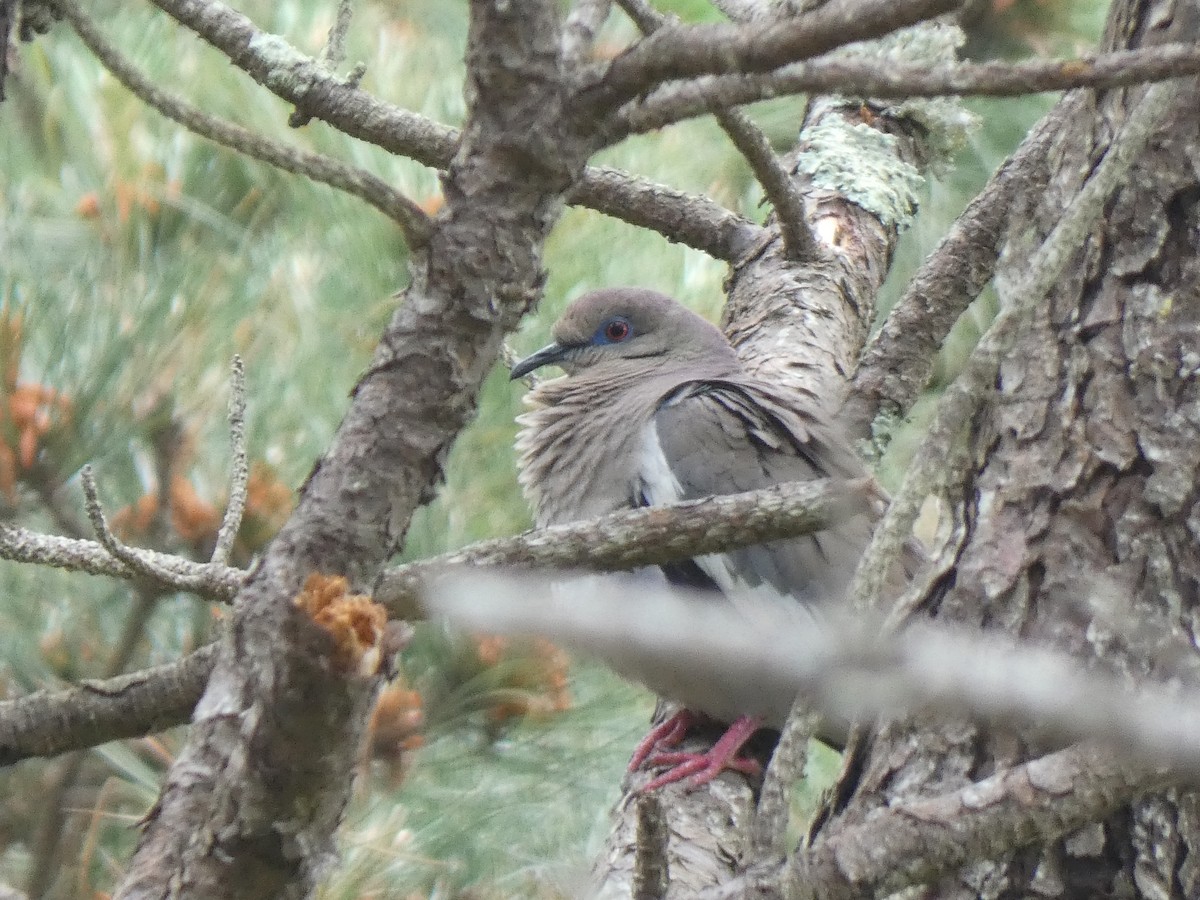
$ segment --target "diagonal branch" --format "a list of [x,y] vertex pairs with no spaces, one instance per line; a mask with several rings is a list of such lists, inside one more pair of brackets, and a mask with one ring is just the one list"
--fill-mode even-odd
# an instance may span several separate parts
[[906,414],[930,379],[936,359],[936,351],[961,313],[973,302],[993,276],[1013,199],[1038,180],[1050,142],[1066,112],[1067,99],[1048,113],[963,212],[911,280],[862,356],[840,418],[850,432],[865,437],[880,411],[898,418]]
[[200,696],[214,664],[216,645],[210,644],[176,662],[99,681],[89,681],[61,690],[43,690],[15,699],[0,702],[0,767],[31,757],[50,756],[94,746],[110,741],[146,735],[185,723]]
[[996,858],[1022,847],[1047,844],[1106,816],[1138,796],[1169,786],[1175,780],[1164,770],[1132,768],[1088,747],[1072,747],[1001,771],[981,781],[942,795],[893,803],[863,823],[842,828],[795,855],[775,886],[779,897],[819,897],[825,900],[856,900],[861,897],[888,896],[914,884],[930,883],[974,860]]
[[817,626],[776,602],[742,595],[736,605],[705,602],[695,594],[645,583],[632,593],[622,584],[587,583],[567,592],[553,590],[549,577],[463,569],[433,581],[422,596],[427,608],[463,627],[501,635],[538,634],[633,673],[669,670],[676,685],[697,695],[714,684],[752,684],[762,706],[785,706],[800,695],[829,720],[857,723],[915,716],[949,719],[967,718],[999,729],[1019,728],[1053,748],[1081,741],[1102,744],[1110,755],[1138,768],[1169,767],[1179,780],[1200,776],[1200,686],[1192,666],[1180,681],[1135,681],[1127,675],[1089,664],[1067,653],[1007,636],[921,621],[891,635],[883,634],[878,616],[831,608]]
[[202,111],[179,97],[161,89],[141,72],[107,40],[75,0],[51,0],[70,23],[83,42],[112,74],[128,89],[149,106],[198,135],[281,169],[329,185],[359,198],[379,210],[399,224],[410,247],[420,246],[428,240],[431,224],[427,215],[414,203],[374,174],[329,157],[301,150]]
[[736,109],[714,109],[713,113],[717,121],[746,160],[775,211],[785,257],[799,262],[810,261],[821,251],[808,223],[803,195],[762,131],[744,113]]
[[118,561],[126,567],[127,573],[159,582],[170,576],[164,571],[159,569],[152,560],[123,544],[111,530],[107,522],[99,499],[94,476],[90,465],[84,465],[80,472],[80,480],[84,492],[86,512],[101,546]]
[[[808,225],[803,197],[762,131],[746,116],[738,110],[714,107],[711,111],[719,124],[746,160],[775,210],[786,257],[801,261],[813,258],[819,249]],[[650,34],[667,27],[670,20],[643,0],[619,0],[621,6],[643,33]]]
[[[154,4],[227,56],[231,62],[281,98],[304,109],[305,114],[319,118],[348,135],[440,170],[449,167],[461,136],[457,130],[375,98],[349,80],[341,80],[320,63],[297,50],[280,37],[259,30],[249,18],[217,0],[154,0]],[[726,261],[738,261],[757,243],[761,228],[704,197],[688,195],[611,168],[588,168],[569,196],[569,201],[651,230]]]
[[[373,667],[348,671],[335,662],[329,634],[314,622],[309,606],[294,603],[309,575],[338,576],[356,588],[373,581],[403,539],[416,508],[432,500],[451,446],[473,416],[485,378],[493,368],[504,338],[539,299],[544,282],[542,247],[592,147],[567,121],[558,43],[560,26],[557,0],[523,0],[518,4],[471,0],[466,56],[468,110],[459,146],[443,180],[446,210],[426,250],[411,260],[411,277],[329,446],[302,487],[298,504],[239,592],[228,631],[182,752],[172,767],[116,896],[129,900],[162,896],[163,885],[182,884],[196,897],[309,896],[334,849],[333,835],[349,801],[356,756],[380,680]],[[286,81],[290,55],[275,55],[277,79]],[[212,9],[211,4],[182,2],[181,7]]]
[[901,488],[893,498],[859,564],[849,594],[859,610],[878,609],[884,595],[889,572],[910,532],[924,498],[947,477],[945,462],[956,438],[994,384],[1002,357],[1008,352],[1025,320],[1053,286],[1104,209],[1104,205],[1150,139],[1185,82],[1177,81],[1152,85],[1132,111],[1106,153],[1024,271],[1026,275],[1003,298],[1007,304],[977,345],[957,379],[949,386],[938,403],[936,414],[906,473]]
[[598,32],[608,17],[612,6],[612,0],[576,0],[564,24],[562,36],[562,52],[565,65],[573,67],[582,64],[592,50]]
[[1200,73],[1200,50],[1194,44],[1164,44],[1147,49],[1115,51],[1072,59],[946,64],[930,67],[896,62],[883,68],[871,60],[835,56],[792,64],[773,72],[758,74],[731,74],[667,84],[644,97],[625,104],[615,116],[607,138],[612,141],[708,113],[713,106],[737,106],[788,94],[841,94],[882,99],[962,95],[1013,96],[1081,88],[1106,89]]
[[667,81],[713,74],[768,71],[858,41],[872,39],[952,11],[960,4],[955,0],[834,0],[798,18],[789,17],[740,25],[726,23],[668,27],[646,37],[612,61],[595,84],[580,94],[591,115],[600,116]]
[[643,588],[634,599],[620,591],[556,595],[534,579],[464,574],[436,586],[426,602],[463,626],[503,634],[543,634],[570,647],[647,671],[652,662],[669,666],[681,683],[700,684],[716,679],[755,684],[763,692],[806,693],[828,713],[857,719],[927,714],[955,718],[963,715],[1004,727],[1032,725],[1051,741],[1082,740],[1105,749],[1075,745],[938,796],[891,804],[859,824],[837,830],[798,854],[780,882],[777,868],[755,881],[756,893],[741,882],[711,896],[851,898],[883,896],[1002,850],[1042,842],[1093,822],[1137,796],[1200,774],[1200,718],[1196,685],[1154,684],[1131,686],[1128,677],[1096,669],[1067,654],[1002,637],[922,622],[889,637],[859,616],[831,616],[821,629],[797,628],[776,605],[746,603],[737,610],[673,592]]

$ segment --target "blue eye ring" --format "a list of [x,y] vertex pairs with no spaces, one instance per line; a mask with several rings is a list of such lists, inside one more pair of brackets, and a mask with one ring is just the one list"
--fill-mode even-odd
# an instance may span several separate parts
[[600,325],[592,339],[592,343],[600,345],[620,343],[630,338],[633,333],[632,324],[626,316],[613,316]]

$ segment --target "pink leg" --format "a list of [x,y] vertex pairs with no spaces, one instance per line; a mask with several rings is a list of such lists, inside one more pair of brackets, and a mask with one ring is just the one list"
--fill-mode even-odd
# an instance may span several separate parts
[[667,747],[677,746],[691,727],[699,721],[699,717],[688,709],[681,709],[653,728],[635,749],[627,770],[631,772],[637,770],[651,753],[660,746]]
[[761,719],[741,715],[726,731],[710,750],[703,754],[691,753],[668,753],[655,755],[648,761],[651,766],[667,765],[671,769],[649,782],[642,788],[642,792],[649,792],[691,776],[688,785],[693,789],[713,780],[725,769],[733,769],[748,774],[757,774],[762,768],[756,761],[737,756],[738,752],[761,725]]

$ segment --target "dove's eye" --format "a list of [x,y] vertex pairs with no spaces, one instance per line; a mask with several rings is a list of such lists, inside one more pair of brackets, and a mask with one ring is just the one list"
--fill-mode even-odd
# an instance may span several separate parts
[[622,316],[618,316],[610,319],[601,325],[593,339],[594,344],[620,343],[629,338],[633,332],[629,320]]

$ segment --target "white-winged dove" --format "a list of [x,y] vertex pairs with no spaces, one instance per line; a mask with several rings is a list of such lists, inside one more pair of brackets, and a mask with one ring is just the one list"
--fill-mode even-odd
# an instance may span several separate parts
[[[621,509],[752,490],[778,483],[825,477],[861,477],[865,471],[852,450],[817,414],[817,398],[783,391],[748,374],[721,331],[668,296],[644,289],[609,289],[590,293],[573,302],[553,327],[554,342],[518,363],[511,372],[516,379],[550,363],[563,368],[568,376],[539,383],[526,399],[532,409],[517,420],[524,426],[517,440],[521,485],[533,505],[538,526],[582,520]],[[718,590],[733,600],[746,592],[790,599],[799,617],[812,621],[812,608],[839,598],[870,535],[870,518],[859,514],[822,533],[721,553],[662,567],[671,583]],[[725,767],[746,768],[737,752],[760,725],[781,726],[794,698],[757,696],[753,685],[691,684],[664,670],[624,673],[691,710],[732,725],[707,755],[657,754],[650,763],[674,766],[645,787],[649,790],[692,774],[692,784],[711,780]],[[659,725],[638,748],[630,768],[640,765],[653,750],[678,742],[696,717],[687,712]]]

